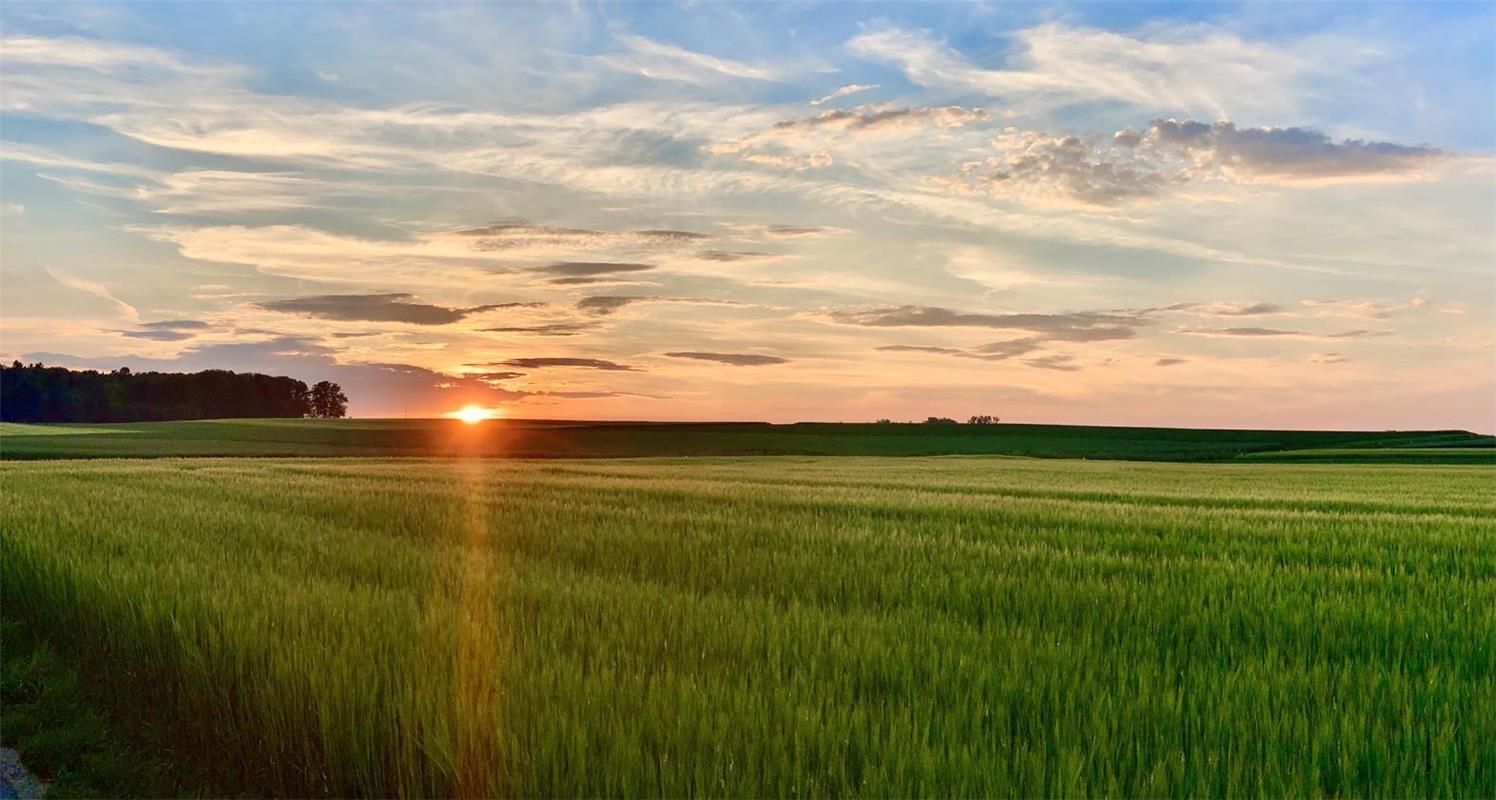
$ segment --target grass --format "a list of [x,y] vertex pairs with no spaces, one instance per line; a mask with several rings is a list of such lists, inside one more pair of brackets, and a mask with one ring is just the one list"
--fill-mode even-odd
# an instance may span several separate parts
[[232,459],[5,463],[0,570],[5,616],[101,682],[96,697],[155,751],[202,767],[200,792],[286,795],[765,796],[1496,796],[1496,472],[1481,466],[1237,464],[1195,465],[961,458],[766,458],[606,461]]
[[[218,420],[92,425],[0,425],[0,459],[199,456],[437,456],[614,457],[758,455],[914,456],[935,455],[989,455],[1165,461],[1223,461],[1265,453],[1314,450],[1305,460],[1338,460],[1342,450],[1347,458],[1416,463],[1429,461],[1496,464],[1496,438],[1459,431],[1389,432],[1206,430],[1002,424],[998,425],[848,424],[810,423],[775,425],[752,423],[594,423],[536,420],[489,421],[473,428],[453,420]],[[1432,448],[1458,448],[1429,456]]]
[[121,430],[100,425],[88,424],[63,425],[59,424],[33,424],[0,422],[0,437],[21,437],[71,435],[97,435],[121,433]]
[[1432,446],[1421,447],[1318,448],[1250,453],[1237,457],[1243,461],[1281,463],[1391,463],[1414,464],[1418,463],[1437,464],[1496,464],[1496,450],[1478,446]]
[[73,660],[59,656],[37,631],[26,631],[13,619],[0,624],[4,656],[0,663],[0,728],[6,745],[25,753],[26,767],[47,777],[47,798],[161,797],[189,793],[197,779],[181,775],[182,768],[159,757],[130,748],[118,726],[100,711]]

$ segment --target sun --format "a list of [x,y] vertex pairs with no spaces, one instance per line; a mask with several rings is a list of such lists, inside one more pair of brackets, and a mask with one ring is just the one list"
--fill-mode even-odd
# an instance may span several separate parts
[[469,425],[474,425],[485,420],[494,418],[495,414],[492,409],[485,408],[474,405],[468,405],[457,411],[452,412],[451,416]]

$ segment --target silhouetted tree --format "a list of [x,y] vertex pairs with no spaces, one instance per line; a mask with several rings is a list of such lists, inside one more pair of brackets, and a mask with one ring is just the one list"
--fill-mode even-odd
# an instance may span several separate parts
[[320,381],[313,386],[310,391],[310,398],[311,416],[319,418],[342,418],[346,416],[346,408],[348,400],[338,384],[327,381]]
[[1000,421],[998,417],[994,415],[975,415],[969,418],[968,424],[977,425],[996,424]]
[[930,416],[925,420],[925,424],[958,424],[956,420],[948,417],[942,417]]
[[[72,370],[18,362],[0,369],[0,420],[22,422],[107,422],[246,417],[300,418],[312,414],[309,390],[304,382],[288,377],[214,370],[188,374],[148,372],[136,373],[124,367],[108,373]],[[345,408],[347,399],[334,385],[332,394]]]

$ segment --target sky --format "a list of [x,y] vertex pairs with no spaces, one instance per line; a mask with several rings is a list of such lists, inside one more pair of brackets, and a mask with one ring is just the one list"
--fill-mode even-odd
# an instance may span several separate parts
[[898,420],[994,414],[1007,421],[1206,427],[1496,430],[1496,8],[1487,3],[1369,4],[648,3],[31,5],[7,1],[0,15],[0,356],[75,368],[257,371],[341,383],[355,416],[436,416],[473,403],[513,417],[688,420]]

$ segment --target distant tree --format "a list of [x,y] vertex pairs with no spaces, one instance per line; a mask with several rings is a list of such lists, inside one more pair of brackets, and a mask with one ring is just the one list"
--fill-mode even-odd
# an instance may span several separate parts
[[948,417],[942,417],[930,416],[925,420],[925,424],[958,424],[956,420]]
[[[288,377],[214,370],[192,373],[133,372],[125,367],[106,373],[16,362],[0,369],[0,420],[20,422],[107,422],[248,417],[298,418],[311,414],[309,390],[304,382]],[[346,399],[334,385],[332,395],[346,407]]]
[[969,418],[968,424],[975,425],[997,424],[1000,420],[996,415],[975,415]]
[[876,421],[876,424],[885,425],[892,424],[891,420],[887,418],[881,418]]
[[310,393],[310,416],[318,418],[341,418],[346,417],[348,399],[338,384],[327,381],[321,381],[312,386]]

